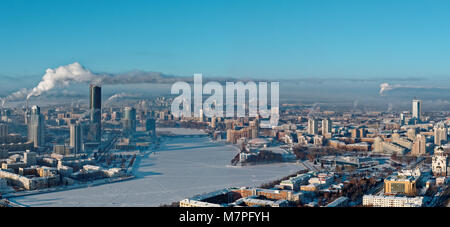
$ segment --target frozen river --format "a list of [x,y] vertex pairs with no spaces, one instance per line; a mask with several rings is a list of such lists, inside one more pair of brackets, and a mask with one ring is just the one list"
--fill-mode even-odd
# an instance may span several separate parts
[[[234,146],[211,141],[208,137],[190,138],[176,137],[178,138],[164,138],[160,150],[141,159],[136,172],[137,178],[132,180],[86,188],[12,198],[11,200],[20,204],[28,206],[158,206],[162,204],[169,204],[191,196],[232,186],[258,186],[265,182],[280,178],[300,170],[303,166],[292,163],[273,164],[247,167],[229,167],[230,160],[238,153],[238,149]],[[180,134],[194,134],[199,131],[191,130],[175,130]]]

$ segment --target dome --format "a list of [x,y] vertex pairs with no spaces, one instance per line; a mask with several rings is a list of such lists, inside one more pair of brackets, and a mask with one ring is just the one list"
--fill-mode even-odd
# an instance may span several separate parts
[[442,153],[440,154],[444,153],[444,148],[442,146],[438,146],[440,147],[435,148],[435,153]]

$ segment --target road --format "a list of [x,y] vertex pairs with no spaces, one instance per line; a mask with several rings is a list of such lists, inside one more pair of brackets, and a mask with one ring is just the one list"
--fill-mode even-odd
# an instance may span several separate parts
[[319,170],[315,167],[311,165],[306,163],[308,161],[301,161],[300,163],[306,168],[312,171],[319,172],[321,171]]

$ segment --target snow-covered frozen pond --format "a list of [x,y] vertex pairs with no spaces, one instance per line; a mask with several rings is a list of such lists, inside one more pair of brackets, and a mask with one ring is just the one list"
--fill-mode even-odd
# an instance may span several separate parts
[[[137,171],[137,178],[132,180],[86,188],[12,198],[11,200],[26,206],[158,206],[162,204],[169,204],[191,196],[232,186],[258,186],[263,183],[283,177],[304,168],[300,165],[292,163],[286,163],[244,167],[229,167],[230,160],[238,153],[238,149],[234,146],[211,141],[208,137],[190,138],[175,137],[177,138],[165,138],[159,151],[144,158],[140,161]],[[187,134],[193,134],[192,130],[173,130],[178,133]]]

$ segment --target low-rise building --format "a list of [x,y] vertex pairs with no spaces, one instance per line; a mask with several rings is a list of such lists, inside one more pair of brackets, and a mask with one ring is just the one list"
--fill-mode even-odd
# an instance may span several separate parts
[[237,205],[237,206],[241,206],[258,207],[285,207],[289,206],[289,202],[285,200],[278,200],[274,201],[265,199],[261,199],[257,197],[259,196],[250,196],[252,197],[248,197],[242,198],[233,203]]
[[413,176],[395,175],[394,175],[389,177],[384,180],[384,191],[385,195],[401,195],[414,196],[417,194],[416,183],[417,178]]
[[312,176],[312,174],[310,173],[306,173],[304,174],[298,174],[297,176],[293,177],[291,177],[287,180],[283,180],[280,184],[280,186],[282,186],[286,189],[295,190],[293,191],[298,191],[300,190],[300,186],[307,183],[308,181]]
[[363,198],[363,206],[380,207],[420,207],[423,205],[424,199],[423,197],[410,197],[388,196],[382,196],[368,195],[364,195]]
[[348,197],[343,196],[341,197],[340,197],[327,205],[326,207],[346,207],[348,205],[349,199]]

